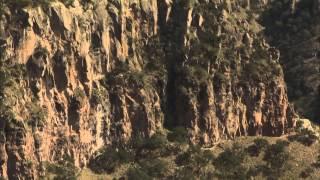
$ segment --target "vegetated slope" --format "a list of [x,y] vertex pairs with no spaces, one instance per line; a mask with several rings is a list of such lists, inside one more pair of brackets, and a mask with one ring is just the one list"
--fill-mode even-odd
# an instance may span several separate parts
[[303,116],[314,120],[320,123],[320,41],[320,5],[318,0],[312,0],[292,1],[280,0],[272,2],[262,16],[262,22],[266,29],[265,30],[267,36],[271,44],[279,49],[281,53],[280,61],[283,66],[285,74],[285,79],[288,86],[288,92],[289,98],[294,104],[297,111]]
[[[320,146],[317,135],[319,130],[311,127],[305,128],[299,125],[295,132],[287,136],[279,137],[241,137],[231,141],[222,141],[212,148],[202,149],[198,146],[188,144],[184,129],[177,128],[167,134],[156,134],[143,142],[124,148],[109,147],[102,150],[93,157],[95,157],[89,167],[93,170],[84,169],[80,172],[75,172],[72,176],[76,176],[80,179],[97,179],[101,178],[106,179],[118,178],[133,179],[236,179],[317,179],[320,174]],[[68,177],[64,171],[60,171],[64,176]]]
[[247,7],[246,1],[233,2],[216,0],[206,1],[188,1],[142,0],[134,1],[101,0],[97,1],[75,1],[70,4],[63,4],[55,1],[38,5],[34,3],[19,4],[15,3],[1,4],[0,37],[1,72],[0,77],[1,102],[0,107],[1,151],[0,172],[1,176],[11,179],[22,178],[30,179],[45,176],[46,168],[57,172],[62,168],[51,163],[59,163],[71,169],[87,166],[98,149],[128,144],[137,138],[149,138],[153,135],[177,127],[187,128],[186,135],[190,143],[210,146],[222,139],[229,139],[244,135],[258,135],[279,136],[288,132],[295,124],[295,115],[288,101],[282,70],[278,60],[278,51],[267,44],[261,27],[257,21],[258,15]]

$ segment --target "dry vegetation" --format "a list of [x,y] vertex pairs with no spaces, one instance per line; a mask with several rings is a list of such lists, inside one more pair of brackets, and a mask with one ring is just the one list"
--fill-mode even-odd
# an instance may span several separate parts
[[[202,179],[296,179],[317,179],[320,175],[320,144],[317,137],[310,136],[302,141],[293,140],[292,137],[304,136],[305,134],[298,130],[290,135],[281,137],[240,137],[233,140],[227,140],[223,141],[211,148],[202,148],[190,145],[183,138],[176,134],[184,134],[181,127],[178,132],[174,132],[176,136],[169,136],[170,142],[165,134],[157,134],[146,141],[135,140],[135,143],[124,147],[109,147],[102,150],[93,158],[90,167],[82,170],[76,175],[78,179],[111,179],[115,178],[142,179]],[[311,144],[306,144],[309,140],[315,138]]]

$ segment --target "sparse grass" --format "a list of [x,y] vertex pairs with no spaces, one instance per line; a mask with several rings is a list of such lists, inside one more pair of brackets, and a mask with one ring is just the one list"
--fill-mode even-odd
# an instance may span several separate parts
[[78,177],[79,180],[89,180],[87,179],[94,180],[110,180],[113,178],[110,175],[106,174],[97,174],[90,170],[91,169],[85,168],[83,169],[82,169]]

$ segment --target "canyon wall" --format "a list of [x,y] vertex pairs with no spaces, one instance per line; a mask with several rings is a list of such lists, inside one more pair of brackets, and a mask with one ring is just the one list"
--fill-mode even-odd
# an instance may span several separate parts
[[275,1],[269,4],[266,11],[261,15],[262,23],[265,27],[265,33],[268,40],[272,46],[278,47],[281,53],[280,62],[284,68],[285,80],[288,86],[288,95],[290,102],[294,104],[295,110],[302,116],[310,119],[317,123],[320,123],[320,40],[319,36],[320,24],[320,1],[316,0],[292,1],[296,3],[292,4],[288,1],[282,0],[280,1]]
[[[279,59],[279,51],[268,45],[264,39],[261,26],[257,21],[258,16],[250,12],[251,1],[199,1],[141,0],[103,0],[92,3],[82,3],[75,1],[70,7],[58,2],[53,2],[48,5],[32,7],[5,6],[1,14],[0,25],[1,80],[0,153],[0,175],[12,179],[36,179],[44,173],[44,163],[57,161],[67,155],[74,159],[76,166],[83,167],[87,165],[91,155],[103,146],[129,142],[132,137],[137,136],[148,137],[157,132],[179,126],[188,128],[190,142],[209,146],[222,139],[246,135],[257,135],[280,136],[294,126],[295,113],[288,102],[287,92]],[[263,6],[266,2],[262,1],[255,6]]]

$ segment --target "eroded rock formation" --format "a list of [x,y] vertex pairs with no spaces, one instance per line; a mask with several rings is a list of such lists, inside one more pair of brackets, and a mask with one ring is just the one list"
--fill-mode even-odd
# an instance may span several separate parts
[[210,145],[224,138],[231,138],[242,135],[263,135],[278,136],[287,132],[294,124],[294,113],[288,102],[282,70],[279,64],[277,50],[271,47],[265,42],[255,16],[247,12],[249,4],[239,4],[228,1],[200,1],[194,4],[188,1],[150,0],[132,0],[128,1],[104,0],[82,4],[77,1],[68,7],[56,1],[45,7],[5,7],[0,22],[1,76],[6,79],[1,87],[1,114],[0,119],[1,139],[0,143],[1,167],[1,176],[13,179],[30,179],[39,177],[43,171],[43,162],[55,162],[67,154],[73,157],[77,166],[84,167],[93,153],[103,146],[128,142],[132,136],[149,136],[165,128],[176,126],[183,126],[189,129],[191,143]]

